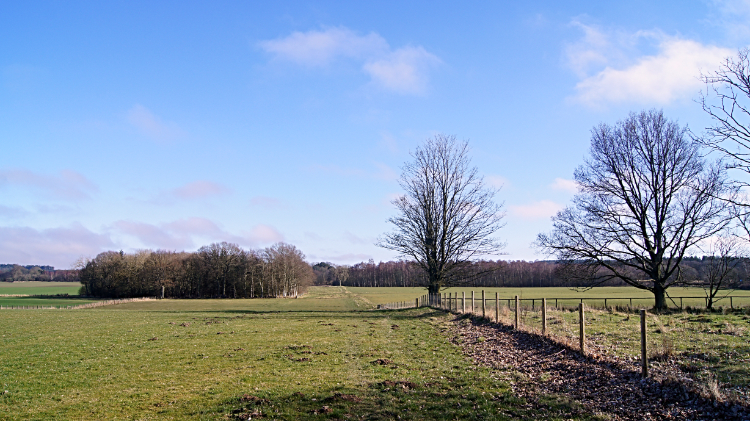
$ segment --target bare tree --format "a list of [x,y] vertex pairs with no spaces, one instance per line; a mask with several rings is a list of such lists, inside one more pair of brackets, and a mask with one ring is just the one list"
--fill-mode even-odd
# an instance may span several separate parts
[[412,153],[413,161],[405,164],[399,183],[406,193],[392,202],[400,214],[387,220],[395,226],[395,232],[386,234],[378,241],[377,245],[398,252],[403,256],[414,260],[427,276],[429,293],[438,293],[442,287],[455,285],[462,280],[462,271],[472,259],[487,255],[497,254],[504,245],[492,237],[502,226],[502,206],[494,202],[496,190],[485,186],[475,167],[470,167],[468,141],[457,142],[455,136],[436,135]]
[[[721,154],[730,170],[737,170],[741,173],[750,174],[750,49],[740,49],[736,58],[727,58],[717,71],[701,76],[706,85],[706,91],[701,95],[700,102],[703,109],[714,121],[714,125],[706,128],[706,136],[697,138],[698,141]],[[738,196],[736,200],[731,200],[739,225],[750,240],[750,205],[746,196]],[[734,181],[741,187],[750,187],[750,181],[745,177]]]
[[[723,233],[710,241],[708,250],[708,256],[703,257],[704,261],[700,271],[700,284],[704,289],[706,296],[706,303],[707,309],[712,309],[715,302],[720,300],[742,284],[740,267],[745,263],[746,250],[742,241],[736,236],[729,233]],[[725,292],[724,296],[720,296],[720,292]]]
[[569,269],[561,271],[571,279],[589,286],[595,286],[612,279],[619,279],[632,286],[651,291],[655,298],[655,309],[665,308],[665,295],[667,288],[681,282],[680,264],[685,254],[699,243],[725,228],[729,220],[724,201],[717,199],[731,192],[725,170],[721,165],[709,165],[701,154],[697,143],[688,138],[686,128],[666,119],[661,111],[652,110],[634,114],[612,126],[602,124],[592,130],[590,157],[574,172],[579,189],[571,205],[553,217],[552,233],[538,235],[536,245],[547,254],[556,256]]
[[750,174],[750,107],[750,103],[742,104],[750,99],[750,49],[741,49],[736,59],[728,58],[715,72],[701,76],[706,85],[706,91],[701,95],[700,102],[705,112],[709,114],[715,122],[714,126],[706,128],[707,137],[698,139],[706,145],[720,152],[729,158],[728,162],[731,167]]
[[346,282],[348,278],[349,274],[349,267],[345,265],[340,265],[335,268],[336,276],[337,279],[339,283],[339,286],[342,286],[342,282]]

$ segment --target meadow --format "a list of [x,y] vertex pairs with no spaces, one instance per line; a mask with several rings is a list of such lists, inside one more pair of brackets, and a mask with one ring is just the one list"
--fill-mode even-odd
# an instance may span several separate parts
[[0,282],[0,306],[4,307],[9,306],[72,306],[100,301],[96,299],[79,298],[78,295],[81,284],[77,282],[33,282]]
[[442,333],[450,324],[450,314],[427,308],[399,311],[370,311],[371,305],[342,287],[313,288],[306,298],[278,300],[168,300],[124,304],[85,310],[45,310],[3,311],[0,315],[0,419],[245,419],[266,416],[270,419],[488,419],[537,419],[541,414],[510,395],[507,384],[496,380],[491,370],[475,366],[455,345],[450,344]]
[[[556,410],[577,405],[549,396],[547,407],[533,407],[511,394],[500,373],[477,365],[446,339],[455,316],[432,308],[374,311],[377,304],[396,301],[411,301],[424,293],[424,289],[315,287],[298,299],[206,300],[161,300],[129,303],[82,310],[3,310],[0,314],[0,419],[245,419],[263,417],[274,419],[556,419]],[[722,384],[744,394],[750,377],[745,361],[750,360],[746,331],[749,317],[740,311],[710,314],[682,312],[649,317],[650,343],[654,358],[659,353],[684,360],[687,368],[700,375],[714,371]],[[637,358],[637,317],[632,313],[598,311],[586,318],[591,344],[629,358]],[[577,312],[549,311],[549,330],[559,338],[573,338],[576,332]],[[524,308],[521,321],[528,329],[540,325],[539,313]],[[506,307],[501,315],[507,321],[512,317]],[[529,299],[533,289],[522,290]]]

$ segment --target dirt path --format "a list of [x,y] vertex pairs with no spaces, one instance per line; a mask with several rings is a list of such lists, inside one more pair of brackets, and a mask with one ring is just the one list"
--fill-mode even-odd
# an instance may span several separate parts
[[[481,364],[500,369],[498,375],[511,383],[514,391],[532,404],[546,407],[552,416],[562,417],[569,416],[602,415],[603,419],[620,420],[648,420],[705,419],[750,420],[750,409],[747,405],[719,402],[701,397],[691,379],[679,370],[675,364],[663,363],[658,369],[654,366],[652,378],[641,380],[639,368],[632,363],[599,354],[593,349],[590,357],[583,357],[579,352],[535,334],[515,330],[510,327],[460,316],[455,319],[451,340]],[[555,404],[556,399],[579,402],[572,411]]]

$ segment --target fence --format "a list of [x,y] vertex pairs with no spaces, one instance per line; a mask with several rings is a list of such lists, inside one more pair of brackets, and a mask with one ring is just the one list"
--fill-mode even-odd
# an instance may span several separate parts
[[[662,358],[675,352],[672,340],[684,340],[685,338],[667,335],[671,327],[675,329],[673,318],[662,324],[657,314],[647,314],[646,309],[653,306],[653,298],[638,297],[554,298],[500,298],[498,293],[489,298],[485,291],[472,292],[433,294],[423,295],[412,302],[406,301],[385,304],[377,307],[384,309],[404,309],[424,306],[438,308],[458,314],[469,313],[532,333],[540,334],[578,350],[585,355],[610,353],[626,355],[641,366],[641,376],[648,377],[648,358]],[[706,296],[669,297],[672,308],[684,308],[689,305],[696,308],[707,303]],[[750,296],[740,295],[726,295],[714,304],[724,304],[727,308],[750,307]],[[744,331],[743,326],[736,329]]]
[[147,297],[141,297],[139,298],[132,298],[111,300],[99,301],[91,303],[75,305],[61,305],[53,306],[37,305],[15,306],[0,306],[0,310],[20,310],[51,309],[61,309],[65,310],[80,309],[85,309],[132,302],[148,301],[155,300],[157,298]]
[[[579,304],[584,303],[589,308],[607,309],[614,308],[628,308],[632,310],[652,307],[654,302],[653,297],[592,297],[588,298],[554,297],[552,298],[518,298],[520,306],[525,309],[530,307],[532,311],[541,305],[542,300],[546,299],[548,304],[556,309],[571,308],[577,308]],[[485,297],[485,293],[482,289],[482,296],[478,298],[472,290],[469,298],[464,291],[459,298],[458,292],[427,295],[421,296],[420,301],[421,305],[457,310],[460,307],[464,313],[469,306],[471,313],[477,311],[477,300],[479,308],[487,308],[489,302],[499,308],[502,303],[511,309],[515,298],[500,298],[496,292],[494,298]],[[678,309],[683,309],[687,306],[697,307],[701,306],[708,307],[708,298],[704,296],[677,296],[666,298],[667,308]],[[714,299],[714,305],[728,306],[730,308],[750,306],[750,295],[722,295]]]

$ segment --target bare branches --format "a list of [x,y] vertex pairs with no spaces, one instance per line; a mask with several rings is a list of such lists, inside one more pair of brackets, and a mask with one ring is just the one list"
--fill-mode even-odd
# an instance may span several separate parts
[[414,161],[404,165],[400,183],[405,193],[393,202],[400,214],[387,220],[395,225],[395,231],[382,237],[378,242],[379,246],[396,251],[403,256],[414,260],[428,275],[430,292],[438,292],[440,288],[457,282],[466,263],[480,256],[496,254],[504,245],[491,236],[502,227],[502,206],[493,202],[496,191],[485,186],[475,167],[471,167],[468,155],[468,142],[457,142],[454,136],[437,135],[429,140],[412,154]]
[[664,290],[680,282],[679,266],[686,253],[700,242],[720,232],[730,222],[726,203],[718,198],[733,194],[724,166],[709,165],[700,153],[699,145],[687,138],[686,129],[666,119],[660,111],[652,110],[630,116],[613,126],[603,124],[592,130],[591,155],[574,173],[581,190],[573,199],[573,204],[553,217],[553,231],[549,234],[539,234],[536,243],[540,249],[566,263],[561,273],[580,281],[588,278],[592,285],[616,278],[636,287],[653,291],[658,309],[664,306]]

